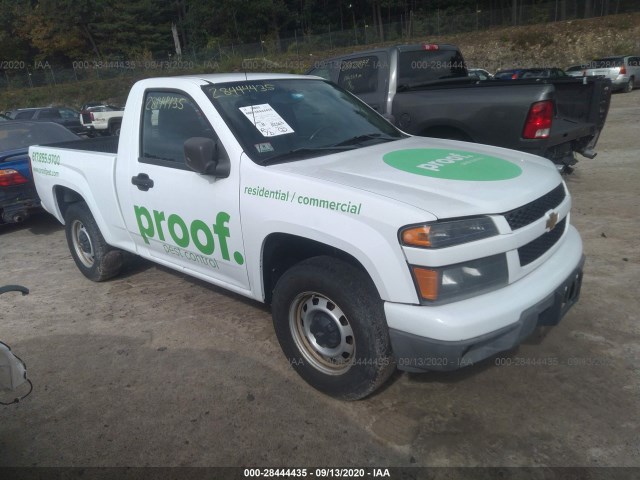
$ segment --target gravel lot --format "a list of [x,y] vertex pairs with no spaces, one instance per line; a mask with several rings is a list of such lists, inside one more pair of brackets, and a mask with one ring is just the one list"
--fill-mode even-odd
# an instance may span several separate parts
[[0,466],[606,466],[640,466],[640,341],[638,280],[640,276],[640,175],[639,160],[640,91],[613,95],[611,112],[594,160],[583,159],[567,181],[574,198],[573,221],[583,236],[587,261],[581,300],[557,327],[541,333],[516,350],[454,373],[397,374],[384,390],[364,401],[345,403],[326,397],[306,385],[285,361],[274,334],[267,307],[139,259],[125,274],[107,283],[93,284],[80,274],[69,254],[62,227],[45,213],[19,226],[0,226],[0,285],[15,283],[31,288],[28,297],[13,293],[0,296],[0,338],[25,360],[35,387],[32,395],[19,404],[0,408]]

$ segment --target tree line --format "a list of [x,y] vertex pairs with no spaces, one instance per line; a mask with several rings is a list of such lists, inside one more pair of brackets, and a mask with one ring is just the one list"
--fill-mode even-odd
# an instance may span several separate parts
[[367,27],[378,40],[385,40],[385,25],[394,22],[409,23],[414,16],[474,14],[490,11],[507,18],[508,23],[519,24],[527,7],[555,3],[557,20],[616,13],[624,0],[510,0],[0,0],[0,61],[6,62],[17,59],[31,63],[44,60],[69,65],[74,61],[92,59],[142,59],[167,58],[173,55],[213,49],[220,45],[255,43],[267,40],[278,43],[282,38],[348,30]]

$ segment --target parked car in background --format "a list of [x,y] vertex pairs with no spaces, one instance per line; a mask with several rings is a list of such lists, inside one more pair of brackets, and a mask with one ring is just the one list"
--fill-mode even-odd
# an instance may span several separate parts
[[503,80],[506,79],[525,79],[548,78],[564,78],[568,76],[562,69],[553,67],[554,68],[534,68],[518,69],[502,70],[495,73],[494,78]]
[[587,68],[587,64],[582,64],[580,65],[575,65],[568,67],[565,71],[568,76],[577,77],[582,77],[584,76],[584,72]]
[[[79,137],[60,125],[52,122],[15,121],[0,122],[0,223],[18,223],[24,221],[40,204],[34,185],[29,165],[28,148],[33,145],[51,144],[80,139]],[[48,159],[49,163],[54,164],[56,159]],[[47,168],[42,166],[41,170],[46,174]]]
[[493,75],[486,70],[485,69],[473,68],[469,68],[468,71],[469,76],[474,76],[480,79],[481,80],[487,80],[493,78]]
[[499,70],[494,74],[494,78],[500,80],[518,79],[521,74],[525,69],[508,69],[506,70]]
[[624,92],[628,92],[632,91],[634,87],[640,86],[640,56],[611,56],[593,60],[588,66],[585,72],[585,76],[603,76],[611,80],[613,90],[620,90]]
[[79,119],[79,112],[69,107],[40,107],[36,108],[26,108],[14,110],[6,113],[12,120],[35,121],[41,121],[58,123],[75,133],[80,133],[84,130]]
[[98,134],[119,136],[120,132],[120,127],[122,120],[124,108],[111,105],[90,106],[83,110],[80,116],[80,120],[83,126],[88,132]]
[[565,71],[560,68],[530,68],[523,71],[520,77],[524,79],[529,78],[563,78],[568,77]]

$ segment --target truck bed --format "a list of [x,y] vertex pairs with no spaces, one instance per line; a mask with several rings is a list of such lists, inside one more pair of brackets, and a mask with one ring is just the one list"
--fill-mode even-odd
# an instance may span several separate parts
[[[608,111],[611,91],[608,81],[601,79],[568,79],[555,79],[496,80],[468,82],[439,82],[399,91],[394,98],[393,112],[401,128],[412,134],[432,136],[440,136],[436,126],[447,125],[463,130],[472,141],[519,150],[544,156],[552,160],[570,156],[573,150],[590,157],[599,132],[604,125]],[[549,138],[532,140],[522,138],[521,133],[529,106],[534,102],[553,98],[556,108],[556,113]],[[428,115],[424,114],[424,104],[429,106]],[[411,123],[406,123],[406,118],[411,118]]]
[[117,154],[119,137],[115,136],[110,136],[108,137],[102,137],[90,138],[65,142],[57,143],[49,146],[60,148],[104,153]]

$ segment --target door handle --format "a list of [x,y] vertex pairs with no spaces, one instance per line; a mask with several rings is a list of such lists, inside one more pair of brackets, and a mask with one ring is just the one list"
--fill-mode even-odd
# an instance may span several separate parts
[[137,186],[138,189],[142,191],[147,191],[154,186],[154,180],[150,179],[148,175],[144,173],[139,173],[138,175],[131,178],[131,183]]

